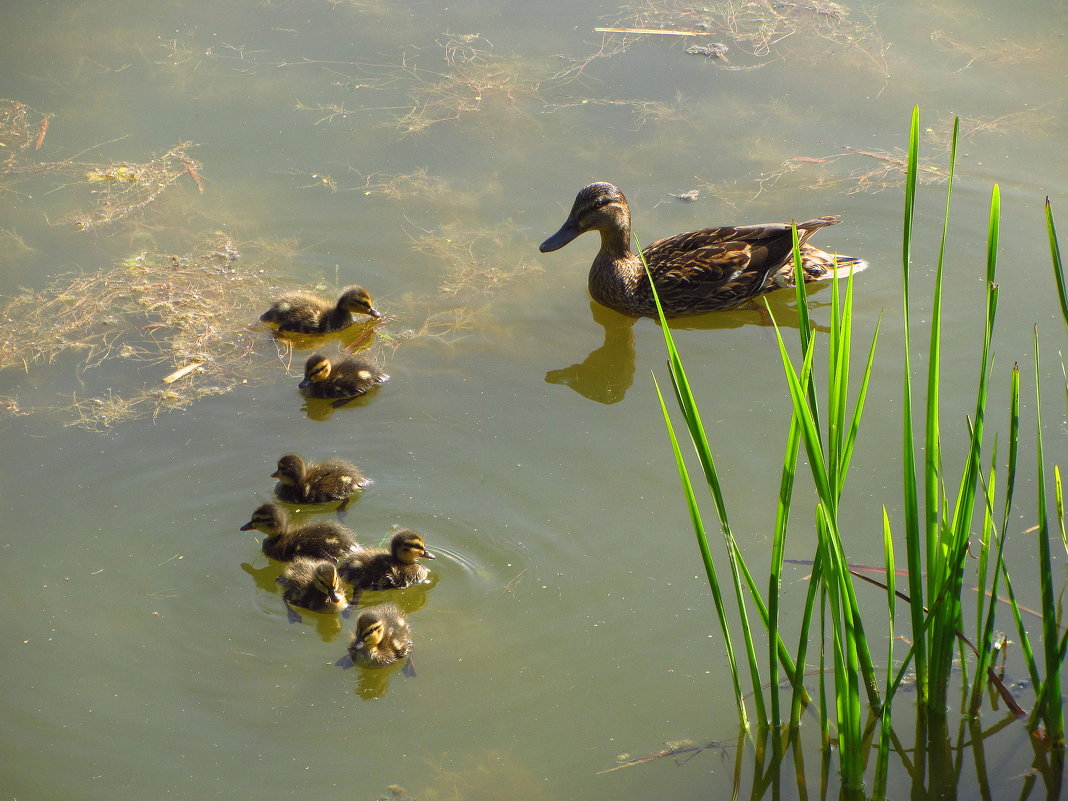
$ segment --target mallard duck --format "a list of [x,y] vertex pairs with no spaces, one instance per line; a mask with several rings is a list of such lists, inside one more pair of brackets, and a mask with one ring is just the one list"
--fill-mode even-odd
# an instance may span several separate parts
[[261,545],[264,555],[279,561],[290,561],[298,557],[303,557],[336,560],[357,553],[361,550],[352,532],[334,522],[318,521],[295,525],[291,524],[285,509],[275,504],[263,504],[254,511],[249,522],[241,527],[242,531],[256,529],[268,535]]
[[[734,227],[715,227],[676,235],[651,243],[643,252],[666,316],[676,317],[735,307],[757,296],[793,282],[791,224],[760,224]],[[596,301],[629,316],[657,316],[655,303],[640,257],[631,250],[631,223],[628,202],[620,190],[608,182],[597,182],[584,187],[578,194],[564,226],[539,246],[542,252],[556,251],[586,231],[599,230],[602,244],[592,264],[588,281],[589,292]],[[839,218],[828,216],[797,224],[805,282],[837,277],[863,268],[867,264],[854,257],[832,254],[805,244],[816,230],[840,222]]]
[[361,667],[374,668],[387,666],[409,656],[412,649],[411,629],[405,615],[395,604],[385,603],[366,608],[359,616],[354,634],[348,650],[353,663]]
[[409,528],[394,533],[389,548],[365,548],[343,558],[339,566],[339,572],[343,580],[352,586],[355,593],[408,587],[426,580],[429,574],[426,567],[418,563],[417,559],[435,559],[434,555],[428,551],[421,535]]
[[297,504],[312,504],[342,501],[339,511],[343,510],[353,493],[372,486],[374,482],[363,474],[354,464],[337,459],[329,459],[322,462],[309,465],[297,454],[285,454],[278,461],[276,470],[271,477],[280,479],[274,491],[280,501]]
[[306,361],[304,378],[299,384],[300,393],[306,398],[335,399],[335,405],[341,405],[351,399],[365,394],[376,386],[389,380],[389,376],[371,362],[356,358],[347,358],[335,363],[321,354],[314,354]]
[[335,562],[329,559],[320,559],[300,557],[293,560],[286,567],[282,575],[277,578],[277,582],[283,589],[283,598],[288,608],[290,604],[316,612],[339,613],[347,609],[348,601]]
[[293,293],[282,296],[265,312],[260,317],[260,321],[283,332],[313,334],[324,334],[344,329],[353,323],[353,314],[365,314],[377,319],[382,315],[374,308],[371,296],[363,287],[353,286],[345,289],[336,304],[331,304],[328,300],[306,293]]

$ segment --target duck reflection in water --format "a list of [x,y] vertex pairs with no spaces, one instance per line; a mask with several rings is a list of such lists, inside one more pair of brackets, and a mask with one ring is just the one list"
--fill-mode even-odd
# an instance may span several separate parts
[[591,300],[590,306],[593,319],[602,326],[604,331],[604,341],[602,345],[590,353],[583,362],[547,372],[545,378],[546,383],[565,385],[587,398],[605,404],[612,404],[621,401],[632,383],[635,369],[635,354],[633,330],[634,319],[614,311]]
[[[603,328],[603,344],[589,354],[584,361],[562,368],[548,371],[545,376],[546,383],[565,385],[586,398],[604,404],[613,404],[622,400],[633,382],[636,360],[633,327],[638,319],[619,313],[591,300],[590,305],[592,318]],[[695,317],[680,318],[669,321],[669,327],[673,330],[704,329],[711,330],[738,328],[748,325],[764,326],[771,330],[773,325],[762,300],[754,303],[753,307],[713,312]],[[797,328],[796,302],[785,297],[788,292],[767,298],[780,328]],[[810,309],[814,310],[830,304],[812,302],[811,296],[828,288],[825,284],[805,286],[810,299]],[[823,326],[815,326],[817,330],[829,330]]]

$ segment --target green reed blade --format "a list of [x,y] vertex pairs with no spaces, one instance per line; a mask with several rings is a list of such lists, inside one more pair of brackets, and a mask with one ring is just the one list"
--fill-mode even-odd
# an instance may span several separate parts
[[842,452],[842,463],[848,469],[856,440],[871,378],[879,335],[881,328],[882,315],[880,314],[875,327],[863,376]]
[[[813,615],[817,605],[816,599],[822,590],[822,546],[817,542],[817,550],[813,560],[813,566],[809,580],[799,633],[796,654],[796,670],[793,675],[794,687],[791,702],[791,727],[795,729],[799,726],[803,703],[808,697],[803,687],[803,680]],[[822,683],[821,685],[821,721],[826,717],[822,699]],[[821,648],[823,641],[821,632]]]
[[[669,370],[677,401],[685,419],[692,443],[700,462],[720,520],[720,529],[726,545],[745,648],[747,655],[758,717],[763,726],[767,724],[767,716],[759,673],[759,663],[744,600],[746,589],[754,595],[759,595],[752,581],[743,581],[742,572],[749,573],[737,548],[729,522],[724,495],[710,446],[704,429],[693,393],[671,333],[647,265],[644,265],[658,311],[669,357]],[[702,550],[702,556],[706,560],[706,573],[712,563],[703,527],[697,534]],[[761,602],[761,614],[767,626],[766,610]],[[642,254],[640,243],[635,236],[636,250]],[[772,632],[772,637],[780,642],[777,632]]]
[[892,696],[896,609],[896,573],[892,535],[889,514],[883,505],[883,528],[884,566],[887,579],[886,583],[888,628],[887,635],[888,643],[886,667],[886,682],[884,690],[884,703],[880,717],[880,732],[873,783],[873,799],[881,800],[886,798],[889,752],[891,740],[891,724]]
[[863,732],[859,686],[860,678],[857,619],[848,596],[852,581],[840,546],[841,540],[835,522],[823,504],[819,503],[816,508],[817,518],[817,533],[824,547],[826,573],[824,582],[831,611],[831,629],[834,664],[835,705],[837,718],[841,774],[843,786],[849,789],[857,789],[863,786]]
[[939,513],[943,477],[940,447],[940,364],[941,346],[942,292],[944,269],[959,132],[959,116],[954,121],[951,139],[949,174],[940,244],[934,280],[928,358],[927,392],[925,416],[924,461],[924,536],[926,541],[929,577],[934,570],[935,583],[928,579],[928,598],[936,597],[941,584],[937,581],[937,559],[940,552]]
[[[909,594],[914,600],[909,607],[914,641],[919,703],[925,703],[928,695],[928,662],[926,642],[919,639],[916,633],[924,629],[923,598],[923,550],[925,542],[921,537],[919,515],[911,383],[910,298],[910,269],[916,193],[919,129],[919,106],[913,108],[909,139],[909,145],[905,185],[905,200],[902,248],[903,323],[903,387],[902,452],[904,524],[909,582]],[[927,560],[931,560],[934,544],[927,539]]]
[[1045,203],[1047,230],[1049,238],[1052,265],[1063,317],[1066,328],[1068,331],[1068,288],[1066,284],[1065,272],[1061,258],[1051,205],[1049,198],[1047,197]]
[[[809,339],[809,347],[800,375],[795,369],[788,355],[781,331],[772,314],[772,320],[795,415],[799,423],[816,491],[830,519],[834,521],[833,529],[837,535],[837,508],[839,497],[839,487],[832,485],[828,464],[815,419],[809,393],[805,392],[804,386],[812,387],[805,377],[809,374],[814,356],[814,339]],[[860,666],[871,705],[875,708],[881,706],[873,664],[863,631],[863,625],[855,592],[851,581],[847,581],[843,590],[843,595],[849,607],[851,624],[856,632],[856,645]],[[837,392],[837,388],[832,385],[828,392]],[[838,541],[836,548],[841,552],[841,545]]]
[[653,380],[661,407],[683,488],[684,495],[694,528],[724,641],[724,647],[727,654],[739,717],[742,726],[748,730],[749,726],[733,644],[731,639],[728,618],[724,601],[692,483],[659,385],[654,375]]
[[[796,418],[791,416],[780,482],[768,583],[768,627],[771,632],[779,632],[779,604],[789,516],[791,505],[800,437]],[[776,688],[779,683],[779,662],[777,658],[775,638],[769,637],[769,685]],[[774,690],[771,694],[772,724],[777,728],[782,724],[778,694]],[[791,675],[791,681],[795,681],[797,677]]]
[[1059,466],[1054,465],[1055,502],[1056,518],[1058,522],[1063,545],[1068,554],[1068,531],[1065,524],[1065,511],[1062,481]]
[[1036,326],[1034,333],[1036,443],[1037,471],[1037,507],[1040,583],[1042,615],[1042,633],[1045,661],[1045,674],[1042,693],[1029,722],[1033,725],[1036,717],[1040,716],[1045,722],[1050,744],[1055,748],[1064,749],[1064,718],[1061,682],[1061,667],[1063,655],[1059,647],[1058,615],[1057,602],[1053,585],[1053,572],[1046,498],[1040,386],[1041,379],[1038,331]]

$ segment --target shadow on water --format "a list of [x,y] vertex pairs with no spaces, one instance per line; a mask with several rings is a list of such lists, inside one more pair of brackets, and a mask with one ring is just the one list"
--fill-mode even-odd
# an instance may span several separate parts
[[[636,360],[633,327],[638,320],[607,308],[591,299],[590,306],[592,318],[603,328],[604,337],[602,345],[589,353],[583,361],[566,367],[548,371],[545,376],[546,383],[564,385],[590,400],[607,405],[622,401],[633,382]],[[777,292],[767,296],[768,309],[758,300],[750,307],[711,312],[691,317],[678,318],[670,322],[671,330],[724,330],[753,325],[767,328],[773,343],[773,321],[768,312],[769,308],[781,328],[798,328],[792,292]],[[827,288],[828,284],[818,284],[809,289],[810,297]],[[830,304],[811,302],[810,309],[814,311]],[[826,327],[815,325],[816,330],[826,331]]]

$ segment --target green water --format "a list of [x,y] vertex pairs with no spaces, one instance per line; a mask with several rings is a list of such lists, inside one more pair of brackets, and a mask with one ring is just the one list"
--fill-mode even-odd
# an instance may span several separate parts
[[[846,508],[850,559],[880,563],[882,504],[900,527],[900,470],[893,456],[900,409],[900,189],[863,176],[902,154],[911,106],[922,105],[924,128],[947,134],[954,112],[974,121],[962,152],[947,269],[944,442],[959,446],[974,392],[988,193],[1000,183],[1004,207],[994,429],[1013,361],[1029,364],[1033,325],[1043,334],[1046,456],[1062,462],[1067,438],[1059,360],[1065,342],[1050,275],[1041,206],[1046,195],[1065,214],[1065,12],[1060,4],[951,3],[934,10],[889,1],[841,20],[867,50],[801,31],[759,56],[732,46],[729,65],[684,53],[694,40],[651,36],[574,69],[603,46],[596,26],[654,24],[608,3],[421,4],[172,0],[164,3],[9,2],[0,10],[2,95],[50,118],[41,150],[20,153],[21,163],[142,163],[187,140],[205,191],[184,174],[140,214],[84,232],[68,220],[96,207],[83,172],[0,175],[0,294],[44,290],[56,275],[104,271],[137,254],[188,254],[209,233],[226,232],[246,263],[277,287],[366,285],[390,319],[371,349],[394,378],[371,398],[318,420],[305,413],[296,386],[306,350],[286,366],[267,335],[253,336],[258,362],[248,382],[175,411],[120,421],[104,433],[71,426],[70,399],[136,392],[181,365],[112,357],[85,369],[78,353],[0,373],[0,396],[29,414],[0,417],[4,676],[1,790],[13,799],[376,798],[396,783],[419,799],[681,799],[729,796],[738,744],[725,659],[649,372],[665,377],[661,331],[591,307],[584,287],[594,236],[542,256],[536,246],[561,224],[579,187],[608,179],[626,191],[641,241],[708,225],[843,216],[817,243],[871,262],[856,282],[857,336],[866,341],[881,314],[885,354],[877,366]],[[353,620],[288,622],[267,561],[239,527],[271,494],[274,460],[287,451],[354,459],[375,481],[346,519],[369,542],[402,525],[425,533],[439,582],[423,599],[410,595],[418,678],[340,669]],[[733,520],[758,576],[767,561],[789,404],[771,331],[756,312],[736,311],[688,321],[675,332],[717,450]],[[944,186],[923,188],[915,241],[919,342],[941,223]],[[1017,795],[1031,756],[1020,724],[985,744],[997,793]],[[638,757],[680,740],[728,744],[677,766],[669,758],[601,775],[623,753]],[[807,484],[799,488],[790,558],[810,559],[814,537]],[[391,198],[381,184],[422,170],[442,188]],[[1020,536],[1012,552],[1014,575],[1033,576],[1034,540]],[[788,608],[801,606],[807,569],[793,566],[784,581]],[[1033,455],[1024,454],[1019,496],[1033,497]],[[1023,602],[1037,607],[1038,583],[1022,579]],[[943,168],[946,154],[931,140],[923,156]],[[790,297],[770,297],[776,316],[790,317]],[[815,321],[826,322],[827,292],[816,295]],[[457,73],[470,81],[445,93],[442,84]],[[1016,533],[1034,523],[1022,505]],[[960,795],[976,792],[966,770]],[[671,197],[699,188],[696,202]],[[5,338],[32,333],[12,324]],[[243,309],[236,330],[256,318]]]

